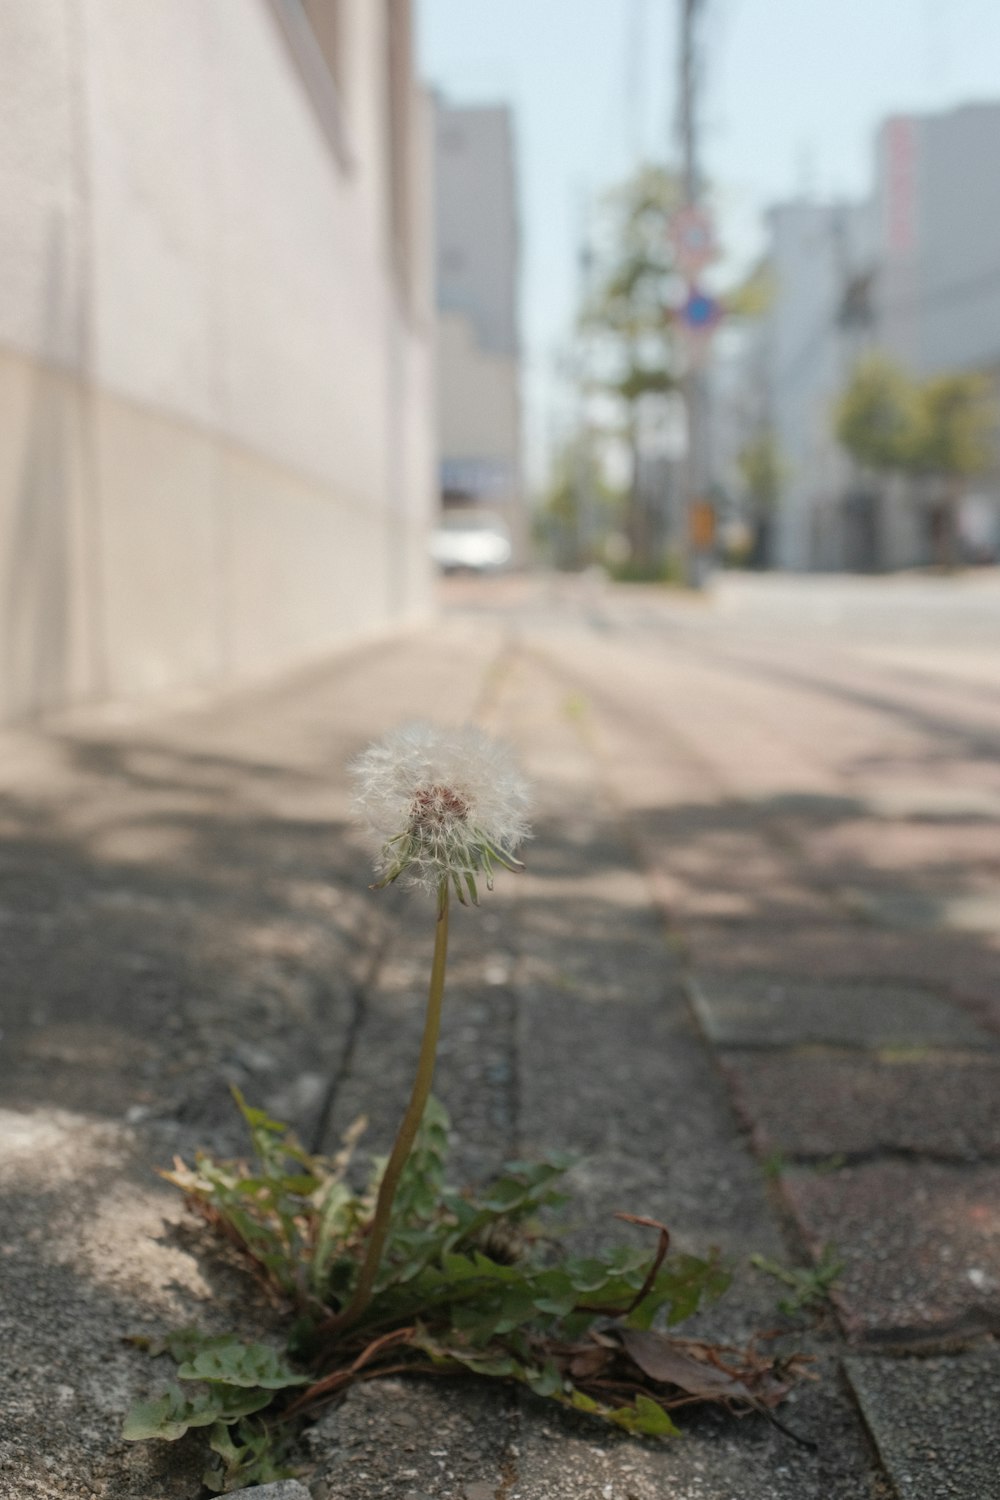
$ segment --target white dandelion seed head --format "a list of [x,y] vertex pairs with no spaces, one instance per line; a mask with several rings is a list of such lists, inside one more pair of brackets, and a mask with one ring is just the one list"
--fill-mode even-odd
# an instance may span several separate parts
[[405,875],[407,882],[435,890],[449,880],[463,901],[467,893],[475,901],[477,875],[491,888],[494,866],[518,867],[513,853],[528,835],[528,787],[506,746],[475,727],[441,728],[418,722],[394,730],[369,746],[351,766],[356,786],[355,807],[377,842],[376,868],[381,886]]

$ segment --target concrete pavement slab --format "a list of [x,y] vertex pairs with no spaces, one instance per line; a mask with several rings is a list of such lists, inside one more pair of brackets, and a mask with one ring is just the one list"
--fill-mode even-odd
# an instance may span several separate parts
[[320,1461],[310,1482],[317,1494],[361,1500],[664,1500],[809,1500],[873,1500],[881,1491],[873,1474],[869,1449],[848,1405],[835,1408],[813,1388],[803,1391],[785,1414],[798,1431],[819,1438],[822,1451],[810,1454],[773,1429],[755,1422],[741,1424],[722,1414],[686,1415],[684,1439],[660,1442],[631,1440],[526,1396],[453,1383],[399,1383],[388,1381],[353,1390],[343,1405],[321,1420],[309,1441]]
[[886,882],[893,880],[920,887],[988,881],[995,857],[998,823],[994,819],[969,816],[964,820],[919,818],[908,820],[870,815],[862,802],[857,810],[867,812],[865,816],[852,816],[849,811],[831,820],[797,818],[794,827],[797,846],[815,873],[847,883],[876,877]]
[[516,1480],[503,1495],[520,1500],[694,1500],[875,1500],[888,1497],[850,1404],[833,1395],[839,1382],[835,1371],[825,1367],[821,1386],[805,1387],[781,1411],[794,1431],[818,1444],[812,1453],[754,1417],[741,1422],[716,1412],[682,1414],[685,1438],[659,1443],[621,1440],[568,1415],[538,1412],[524,1427],[518,1441]]
[[309,1481],[315,1495],[333,1500],[466,1500],[469,1490],[490,1496],[509,1494],[516,1454],[517,1414],[513,1395],[496,1386],[449,1380],[400,1381],[389,1379],[352,1388],[341,1405],[322,1416],[306,1436],[306,1448],[316,1465]]
[[289,1479],[255,1487],[255,1500],[312,1500],[309,1490],[299,1480]]
[[[504,1160],[515,1156],[513,1029],[509,976],[513,967],[510,932],[497,928],[497,902],[488,909],[456,911],[451,926],[449,977],[443,1009],[434,1091],[451,1116],[453,1127],[451,1166],[457,1184],[479,1181],[496,1171]],[[334,1091],[323,1146],[333,1152],[343,1132],[361,1115],[369,1122],[360,1146],[364,1156],[389,1150],[410,1090],[422,1032],[435,917],[433,899],[422,892],[400,892],[396,907],[399,925],[366,994],[355,1025],[350,1065]]]
[[[617,1231],[611,1215],[618,1209],[664,1218],[685,1248],[706,1250],[713,1243],[740,1257],[769,1244],[777,1254],[779,1242],[759,1171],[746,1151],[716,1070],[694,1026],[647,882],[637,870],[628,837],[577,719],[562,711],[563,689],[544,669],[527,660],[497,704],[507,726],[516,727],[528,770],[536,776],[541,817],[524,876],[508,888],[516,900],[518,1105],[519,1145],[526,1155],[555,1148],[584,1154],[575,1179],[580,1198],[581,1235],[603,1244]],[[584,845],[567,845],[571,814],[561,823],[552,815],[571,792],[586,813],[592,833]],[[560,887],[558,872],[571,857],[580,873],[576,881]]]
[[1000,1346],[992,1344],[953,1356],[892,1361],[875,1357],[849,1357],[845,1370],[900,1500],[988,1500],[1000,1492],[1000,1430],[991,1415],[1000,1407]]
[[189,1500],[197,1493],[205,1456],[196,1443],[125,1445],[120,1436],[124,1410],[163,1381],[164,1371],[125,1339],[132,1334],[150,1335],[197,1321],[212,1332],[232,1327],[250,1337],[266,1336],[273,1329],[273,1307],[230,1268],[201,1255],[201,1246],[181,1229],[184,1215],[179,1196],[158,1182],[135,1133],[115,1123],[43,1106],[0,1111],[0,1201],[0,1339],[4,1352],[0,1384],[0,1494],[7,1500],[81,1500],[92,1496],[120,1500],[156,1495],[157,1500]]
[[927,990],[912,986],[850,982],[820,982],[781,975],[721,975],[695,971],[688,984],[700,1020],[711,1040],[720,1047],[781,1047],[820,1044],[835,1046],[873,1048],[936,1046],[993,1048],[996,1040],[961,1011]]
[[832,1290],[847,1333],[856,1340],[904,1344],[1000,1330],[1000,1177],[996,1166],[951,1167],[936,1163],[885,1160],[825,1173],[789,1172],[781,1178],[785,1195],[815,1255],[830,1244],[845,1267]]
[[845,903],[867,919],[884,925],[923,932],[945,930],[1000,936],[1000,890],[995,889],[982,892],[933,892],[916,889],[897,890],[855,887],[844,887],[842,893]]
[[896,981],[932,989],[953,999],[995,1037],[1000,1036],[1000,944],[977,935],[880,929],[861,923],[788,924],[704,922],[685,922],[682,940],[693,970],[741,975],[785,975],[817,981]]
[[876,1057],[795,1052],[775,1055],[727,1054],[724,1061],[738,1110],[750,1130],[757,1153],[795,1159],[867,1156],[896,1153],[971,1162],[1000,1156],[1000,1060],[988,1057],[942,1055],[928,1058],[924,1048]]
[[977,823],[1000,822],[1000,793],[987,787],[904,781],[879,788],[872,792],[868,800],[872,811],[881,818],[890,819],[906,818],[936,824],[948,824],[957,818]]

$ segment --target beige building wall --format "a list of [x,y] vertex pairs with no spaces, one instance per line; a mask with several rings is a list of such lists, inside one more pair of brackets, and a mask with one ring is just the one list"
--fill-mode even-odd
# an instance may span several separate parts
[[425,542],[435,496],[429,253],[426,236],[428,106],[412,83],[406,0],[336,0],[336,35],[316,39],[299,0],[141,0],[6,0],[0,20],[0,719],[9,721],[88,699],[142,696],[189,684],[230,684],[322,653],[338,643],[427,611],[432,590]]

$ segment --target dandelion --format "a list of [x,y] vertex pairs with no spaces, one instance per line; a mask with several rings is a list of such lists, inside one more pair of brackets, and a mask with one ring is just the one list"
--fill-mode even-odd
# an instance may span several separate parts
[[399,880],[437,892],[437,923],[424,1030],[412,1093],[381,1181],[363,1261],[349,1302],[321,1326],[322,1335],[332,1338],[358,1320],[369,1304],[390,1227],[393,1200],[422,1120],[433,1081],[447,961],[449,898],[452,890],[461,902],[478,905],[478,876],[492,890],[495,868],[521,869],[513,853],[527,836],[528,789],[505,746],[474,727],[439,729],[419,722],[393,731],[367,749],[352,766],[357,788],[355,806],[377,840],[375,890]]
[[378,841],[376,889],[405,877],[405,882],[440,892],[449,883],[460,901],[478,904],[478,877],[492,890],[495,868],[520,869],[513,853],[528,834],[526,816],[528,789],[505,746],[473,726],[443,730],[419,722],[393,731],[364,751],[353,767],[357,787],[356,806]]

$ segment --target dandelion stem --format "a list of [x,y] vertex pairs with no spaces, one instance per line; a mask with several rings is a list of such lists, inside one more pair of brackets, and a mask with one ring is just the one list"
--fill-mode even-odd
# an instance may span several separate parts
[[369,1234],[366,1252],[352,1297],[346,1306],[322,1324],[318,1332],[326,1336],[338,1333],[355,1323],[368,1307],[390,1225],[392,1207],[398,1185],[421,1123],[431,1088],[435,1065],[445,980],[448,939],[449,895],[447,880],[442,880],[438,895],[438,909],[432,966],[423,1037],[411,1096],[381,1181]]

